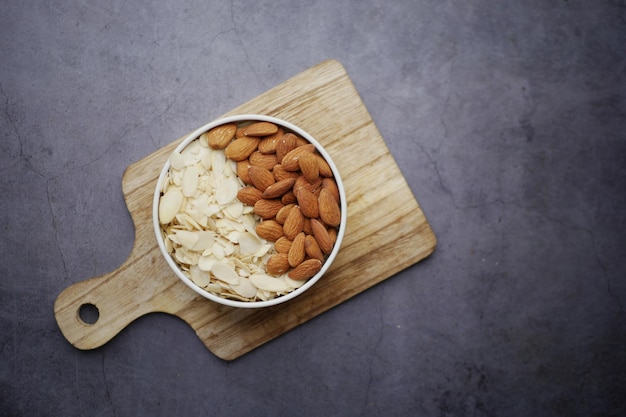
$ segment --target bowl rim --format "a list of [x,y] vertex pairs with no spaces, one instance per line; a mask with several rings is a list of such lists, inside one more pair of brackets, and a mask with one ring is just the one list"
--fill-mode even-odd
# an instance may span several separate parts
[[[295,298],[306,291],[321,279],[335,259],[342,243],[346,228],[347,212],[347,205],[344,185],[336,165],[324,147],[310,134],[298,126],[280,118],[259,114],[239,114],[216,119],[196,129],[187,135],[183,139],[169,155],[162,168],[156,184],[153,197],[152,212],[153,227],[160,251],[170,268],[181,281],[198,294],[214,302],[231,307],[246,308],[259,308],[272,306],[286,302]],[[242,301],[222,298],[200,287],[184,274],[171,255],[167,252],[161,232],[160,223],[158,217],[158,210],[163,181],[170,168],[170,158],[173,153],[179,152],[205,132],[217,126],[228,123],[246,121],[264,121],[277,124],[301,136],[314,145],[316,149],[328,163],[333,173],[340,195],[341,221],[333,249],[326,259],[320,270],[304,284],[287,294],[266,301]]]

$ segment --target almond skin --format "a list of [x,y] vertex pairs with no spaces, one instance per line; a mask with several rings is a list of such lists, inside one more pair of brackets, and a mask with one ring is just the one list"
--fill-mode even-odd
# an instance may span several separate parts
[[244,160],[242,161],[238,161],[236,164],[236,169],[237,175],[245,184],[252,185],[252,183],[248,174],[248,170],[250,165],[248,160]]
[[273,167],[272,172],[277,182],[278,181],[279,181],[286,178],[296,178],[296,179],[301,176],[300,173],[291,171],[286,171],[282,165],[281,164],[277,164]]
[[298,201],[297,200],[293,191],[290,191],[286,193],[281,197],[281,202],[282,200],[283,204],[288,204],[295,203]]
[[256,202],[262,199],[262,192],[254,187],[248,186],[248,187],[241,188],[237,194],[237,198],[243,203],[250,206],[254,206]]
[[241,137],[231,142],[225,149],[226,157],[232,160],[237,161],[241,161],[247,159],[253,152],[257,150],[260,139],[252,137]]
[[307,144],[295,148],[287,153],[280,162],[283,167],[288,171],[295,171],[299,169],[299,159],[302,154],[307,153],[312,153],[316,150],[313,144]]
[[316,240],[315,240],[314,236],[310,235],[306,235],[305,240],[305,251],[308,257],[318,259],[323,262],[324,260],[324,255],[321,250]]
[[256,228],[256,232],[258,236],[269,241],[275,241],[283,236],[283,230],[281,225],[274,220],[265,220],[258,224]]
[[304,280],[310,278],[320,271],[322,266],[322,262],[317,259],[307,259],[301,263],[295,268],[290,271],[288,275],[291,279],[298,280]]
[[288,253],[288,261],[290,266],[295,267],[299,265],[304,259],[306,255],[305,248],[305,241],[306,235],[301,231],[295,238]]
[[207,132],[207,137],[209,146],[214,149],[223,149],[227,147],[227,146],[235,136],[237,129],[237,125],[234,123],[229,123],[215,127]]
[[292,203],[290,204],[284,205],[278,212],[275,217],[275,219],[278,223],[283,225],[283,230],[284,228],[284,223],[287,217],[289,212],[295,205],[296,204]]
[[286,178],[276,182],[268,186],[263,192],[263,198],[278,198],[285,194],[286,192],[290,191],[295,183],[296,179],[294,178]]
[[259,144],[258,148],[261,153],[266,154],[276,154],[276,147],[279,139],[284,135],[284,131],[282,127],[278,126],[278,129],[276,133],[272,135],[264,137]]
[[288,237],[284,236],[283,236],[278,239],[274,242],[274,247],[277,252],[282,253],[288,254],[292,244],[292,241],[286,238]]
[[247,136],[252,136],[256,137],[265,136],[271,135],[277,133],[278,129],[278,126],[272,123],[262,121],[260,122],[253,123],[246,127],[245,134]]
[[341,213],[340,208],[335,198],[329,190],[323,188],[320,192],[318,199],[319,218],[328,226],[339,226],[341,219]]
[[315,154],[316,157],[318,161],[319,171],[320,176],[329,178],[334,176],[331,168],[327,161],[319,154]]
[[332,251],[333,243],[331,238],[326,228],[321,222],[316,219],[311,219],[311,228],[314,236],[320,248],[324,254],[328,254]]
[[322,181],[322,189],[327,189],[333,196],[337,202],[338,204],[340,201],[340,197],[338,187],[335,180],[332,178],[324,178]]
[[282,274],[286,272],[290,269],[290,265],[288,259],[288,253],[276,253],[269,257],[266,265],[266,269],[269,274],[277,276]]
[[283,232],[286,238],[293,240],[299,233],[303,231],[304,221],[304,217],[299,206],[294,206],[288,213],[286,218],[283,224]]
[[297,200],[298,204],[300,207],[303,215],[309,218],[314,219],[318,217],[319,215],[318,199],[315,195],[305,188],[299,188],[295,193]]
[[295,193],[300,188],[305,188],[309,191],[314,194],[318,194],[320,189],[322,185],[322,180],[318,179],[313,182],[309,182],[304,175],[300,175],[297,179],[295,183],[293,188]]
[[263,191],[271,185],[275,183],[274,177],[270,171],[265,168],[257,166],[251,165],[248,168],[248,175],[253,185],[260,190]]
[[315,181],[319,178],[319,167],[317,157],[313,153],[305,152],[300,157],[298,163],[304,177],[311,183]]
[[276,154],[278,162],[280,163],[286,154],[297,147],[297,137],[292,133],[286,133],[277,141],[276,148]]
[[235,138],[240,138],[245,136],[245,131],[246,133],[247,126],[242,126],[244,127],[238,127],[235,134]]
[[254,152],[248,157],[250,165],[260,166],[267,169],[271,171],[277,163],[277,159],[275,154],[263,154],[258,150]]
[[254,205],[254,213],[263,219],[273,219],[276,215],[284,206],[279,199],[259,199]]

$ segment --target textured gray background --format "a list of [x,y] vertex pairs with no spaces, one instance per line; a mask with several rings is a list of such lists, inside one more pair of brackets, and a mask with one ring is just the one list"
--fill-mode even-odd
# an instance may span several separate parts
[[[215,415],[268,416],[583,416],[626,415],[626,32],[626,3],[618,0],[529,0],[506,2],[491,0],[317,1],[63,1],[3,0],[0,5],[0,416],[166,416]],[[133,226],[122,198],[121,179],[124,168],[173,140],[327,58],[338,59],[347,70],[438,237],[439,245],[432,257],[231,363],[211,355],[184,322],[160,313],[136,321],[105,346],[92,351],[77,351],[62,336],[53,317],[53,300],[67,285],[114,270],[128,257],[133,241]]]

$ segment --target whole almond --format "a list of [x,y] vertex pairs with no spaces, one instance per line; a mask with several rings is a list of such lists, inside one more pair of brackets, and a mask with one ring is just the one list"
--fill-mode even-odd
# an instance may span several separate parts
[[335,227],[330,227],[326,229],[328,230],[327,231],[330,239],[333,244],[336,242],[337,234],[337,228]]
[[223,149],[227,147],[227,146],[235,136],[235,134],[238,126],[234,123],[228,123],[215,127],[207,132],[207,138],[209,146],[214,149]]
[[248,175],[252,184],[257,188],[262,191],[263,191],[271,185],[275,183],[274,177],[270,171],[265,168],[257,166],[251,165],[248,168]]
[[266,240],[271,241],[275,241],[283,236],[283,230],[281,225],[274,220],[264,220],[256,226],[256,232],[259,237]]
[[274,246],[275,250],[280,253],[285,253],[286,255],[289,251],[291,247],[292,243],[292,241],[286,238],[288,237],[284,236],[283,236],[281,237],[275,241]]
[[284,129],[278,125],[278,129],[276,133],[272,135],[264,137],[259,144],[258,148],[261,153],[268,154],[275,154],[278,141],[284,134]]
[[334,178],[324,178],[322,181],[322,189],[327,189],[333,196],[337,202],[338,204],[340,201],[340,197],[338,187]]
[[297,178],[301,176],[299,172],[290,171],[286,171],[282,165],[281,164],[277,164],[273,167],[272,172],[277,182],[278,181],[279,181],[286,178]]
[[253,123],[246,127],[245,134],[247,136],[253,136],[255,137],[266,136],[274,134],[278,131],[278,126],[272,123],[262,121],[260,122]]
[[299,166],[302,173],[305,178],[311,183],[315,181],[319,178],[319,166],[317,158],[314,154],[309,152],[304,152],[299,158]]
[[243,127],[238,127],[235,134],[235,138],[239,138],[244,137],[246,132],[247,126],[241,126]]
[[234,161],[241,161],[247,159],[253,152],[257,150],[258,144],[260,141],[260,139],[253,137],[249,137],[245,136],[234,140],[225,148],[226,157]]
[[305,145],[310,143],[305,139],[301,137],[296,135],[296,145],[299,146]]
[[304,221],[304,217],[299,206],[295,206],[289,210],[283,224],[283,232],[286,238],[293,240],[299,233],[303,231]]
[[332,251],[333,243],[325,226],[321,222],[316,219],[311,219],[311,228],[314,236],[319,246],[323,253],[328,254]]
[[249,206],[254,206],[256,202],[262,199],[262,192],[255,187],[249,186],[240,189],[237,194],[237,198],[243,203]]
[[299,159],[302,154],[307,153],[311,153],[315,151],[315,148],[313,144],[307,144],[295,148],[290,151],[279,161],[286,171],[295,171],[299,169]]
[[310,219],[306,217],[304,217],[303,226],[303,231],[308,235],[313,235]]
[[284,206],[280,200],[281,199],[263,199],[263,198],[254,203],[254,213],[263,219],[271,219],[275,217],[279,210],[283,208]]
[[286,133],[277,141],[276,148],[276,154],[278,162],[280,163],[285,155],[289,152],[297,147],[297,140],[296,136],[292,133]]
[[289,204],[297,202],[297,200],[293,191],[290,191],[286,193],[281,197],[281,201],[284,203],[282,204]]
[[286,272],[290,269],[290,265],[288,259],[288,253],[275,253],[268,258],[266,266],[266,271],[271,275],[280,275]]
[[324,255],[321,250],[314,236],[307,234],[305,238],[305,251],[307,255],[311,258],[319,259],[320,261],[324,261]]
[[305,188],[299,188],[295,193],[296,199],[297,197],[297,202],[301,209],[303,215],[309,218],[314,219],[318,217],[319,215],[318,199],[315,195]]
[[325,188],[322,188],[319,195],[318,200],[319,217],[326,225],[331,226],[339,226],[341,219],[341,213],[340,208],[335,198],[329,190]]
[[333,177],[333,173],[331,168],[327,161],[319,154],[315,154],[316,157],[318,161],[319,169],[319,174],[324,177],[329,177],[327,178]]
[[246,184],[251,185],[252,183],[249,177],[248,173],[248,169],[250,165],[248,160],[244,160],[242,161],[238,161],[236,164],[236,168],[237,176]]
[[318,194],[320,189],[322,185],[322,180],[319,178],[313,182],[309,182],[304,175],[300,175],[297,179],[293,189],[295,194],[299,188],[305,188],[309,191],[314,194]]
[[278,223],[283,225],[283,230],[284,228],[284,223],[287,217],[289,212],[295,205],[294,203],[290,203],[292,204],[285,205],[279,210],[275,217],[275,219]]
[[287,192],[291,190],[296,181],[296,178],[286,178],[276,182],[268,186],[263,192],[263,198],[279,198]]
[[277,159],[275,154],[264,154],[257,150],[250,155],[248,159],[251,165],[260,166],[265,168],[271,171],[277,163]]
[[295,238],[288,253],[288,262],[291,267],[295,267],[301,263],[304,259],[306,255],[305,248],[305,241],[306,235],[301,231]]
[[288,275],[291,279],[298,280],[303,280],[308,279],[312,277],[321,270],[322,266],[322,262],[317,259],[307,259],[299,264],[299,265],[290,271],[289,271]]

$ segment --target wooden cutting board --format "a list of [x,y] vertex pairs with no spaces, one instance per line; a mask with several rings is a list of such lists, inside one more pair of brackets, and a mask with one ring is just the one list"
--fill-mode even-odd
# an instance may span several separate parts
[[[232,360],[269,341],[429,256],[435,249],[436,239],[421,209],[342,65],[338,61],[329,60],[307,70],[226,114],[264,114],[284,119],[302,127],[324,145],[336,164],[344,182],[347,196],[347,226],[343,244],[333,265],[322,279],[300,297],[280,305],[263,309],[240,309],[223,306],[203,298],[191,290],[174,275],[162,257],[156,242],[151,221],[152,196],[160,170],[181,138],[128,167],[122,178],[123,193],[135,227],[135,243],[128,258],[116,271],[71,285],[58,296],[54,308],[57,323],[66,339],[78,349],[94,349],[106,343],[135,319],[152,312],[164,312],[178,316],[190,325],[209,350],[222,359]],[[99,315],[94,324],[84,323],[78,312],[88,304],[98,308]]]

